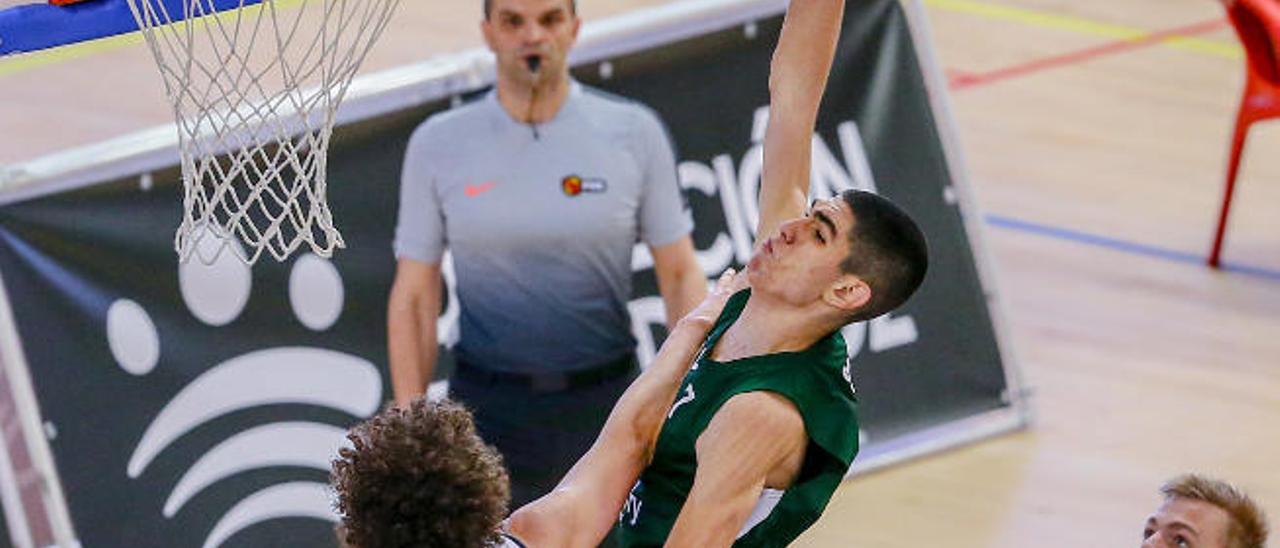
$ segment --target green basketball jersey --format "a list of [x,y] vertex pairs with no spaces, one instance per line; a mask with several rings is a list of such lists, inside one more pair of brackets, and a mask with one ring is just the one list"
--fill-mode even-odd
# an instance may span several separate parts
[[771,391],[789,399],[801,413],[809,440],[800,476],[785,492],[766,492],[735,543],[735,547],[784,547],[817,520],[851,464],[858,449],[858,428],[855,396],[849,375],[845,342],[837,331],[802,351],[757,356],[720,363],[708,357],[709,351],[740,315],[751,293],[748,289],[733,295],[707,338],[701,352],[681,386],[658,437],[653,459],[636,483],[619,519],[619,537],[622,547],[655,547],[663,545],[692,487],[697,465],[695,443],[719,408],[734,395],[754,391]]

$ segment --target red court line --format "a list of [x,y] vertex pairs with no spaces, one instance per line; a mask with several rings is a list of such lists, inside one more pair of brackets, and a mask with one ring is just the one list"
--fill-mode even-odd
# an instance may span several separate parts
[[944,68],[944,74],[950,84],[954,86],[955,82],[962,80],[966,80],[973,77],[974,73],[964,71],[952,68]]
[[1054,68],[1082,63],[1096,58],[1151,46],[1174,38],[1185,37],[1215,31],[1228,25],[1228,20],[1223,17],[1211,20],[1148,34],[1140,38],[1113,41],[1082,50],[1036,60],[984,73],[973,73],[955,70],[948,70],[949,88],[954,91],[991,83]]

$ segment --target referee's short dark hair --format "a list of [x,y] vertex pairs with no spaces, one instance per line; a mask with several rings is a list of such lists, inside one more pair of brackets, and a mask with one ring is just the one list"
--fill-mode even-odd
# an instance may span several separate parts
[[[483,4],[484,16],[487,20],[491,14],[492,0],[484,0]],[[569,0],[570,13],[575,15],[577,14],[576,7],[577,0]]]
[[915,222],[903,209],[875,193],[857,190],[845,190],[840,195],[843,201],[850,206],[855,224],[849,232],[850,253],[841,266],[843,272],[857,276],[870,286],[872,295],[868,302],[849,317],[848,322],[865,321],[889,312],[904,303],[921,285],[928,267],[928,250],[924,235]]

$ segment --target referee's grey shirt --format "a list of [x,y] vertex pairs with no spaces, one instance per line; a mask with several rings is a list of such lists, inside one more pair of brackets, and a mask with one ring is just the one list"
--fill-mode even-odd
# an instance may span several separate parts
[[432,117],[415,130],[406,152],[394,249],[397,257],[438,264],[446,248],[452,252],[461,307],[460,340],[455,350],[461,358],[489,369],[522,372],[582,369],[618,358],[635,349],[626,303],[631,293],[631,256],[636,241],[660,248],[688,234],[693,225],[678,188],[673,150],[660,121],[651,110],[635,102],[608,95],[573,82],[567,101],[553,119],[534,128],[510,118],[493,92],[476,101]]

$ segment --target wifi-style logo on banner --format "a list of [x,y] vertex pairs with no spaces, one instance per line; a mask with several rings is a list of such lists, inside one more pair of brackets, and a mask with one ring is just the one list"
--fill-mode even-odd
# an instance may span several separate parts
[[[380,405],[383,386],[377,367],[360,357],[321,348],[285,346],[254,350],[213,365],[178,392],[149,423],[132,452],[125,472],[134,481],[144,475],[152,462],[171,445],[200,426],[221,416],[259,406],[281,404],[303,404],[341,411],[358,418],[370,417]],[[299,467],[327,471],[339,448],[347,444],[345,429],[327,424],[307,422],[276,422],[239,431],[190,463],[163,503],[162,514],[172,519],[192,498],[214,484],[241,472],[272,467]],[[325,483],[301,481],[275,484],[246,496],[221,515],[205,538],[204,548],[217,547],[239,531],[270,519],[305,517],[337,522],[330,489]],[[212,328],[229,324],[240,315],[248,301],[252,284],[252,271],[226,251],[210,264],[194,259],[178,268],[182,298],[193,317]],[[336,322],[343,308],[344,291],[341,277],[332,264],[313,255],[303,255],[293,265],[289,282],[289,296],[295,318],[312,331],[323,332]],[[117,364],[132,375],[145,376],[155,369],[161,353],[160,337],[148,312],[134,300],[120,299],[113,303],[107,315],[107,339]]]

